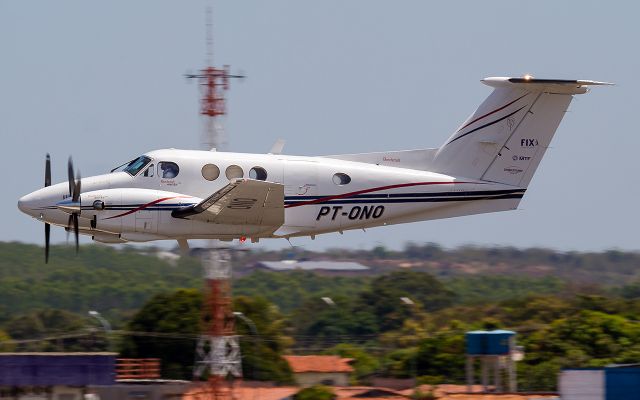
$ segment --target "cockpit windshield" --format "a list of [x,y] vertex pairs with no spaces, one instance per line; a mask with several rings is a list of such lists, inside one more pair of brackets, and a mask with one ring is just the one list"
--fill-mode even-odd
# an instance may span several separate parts
[[126,172],[133,176],[134,176],[148,164],[152,160],[146,156],[141,156],[131,161],[113,169],[111,172],[115,172],[122,171]]

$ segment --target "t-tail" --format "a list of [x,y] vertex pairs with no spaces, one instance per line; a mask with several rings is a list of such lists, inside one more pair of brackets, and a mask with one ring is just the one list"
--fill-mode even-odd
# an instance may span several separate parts
[[432,170],[460,178],[476,179],[524,188],[528,186],[566,111],[574,95],[588,92],[588,85],[606,85],[610,83],[596,81],[537,79],[527,76],[520,78],[492,77],[481,81],[494,88],[492,93],[437,151],[433,160]]

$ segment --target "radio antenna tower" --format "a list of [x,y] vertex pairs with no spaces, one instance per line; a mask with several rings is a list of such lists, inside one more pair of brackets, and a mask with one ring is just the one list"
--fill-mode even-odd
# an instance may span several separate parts
[[189,74],[185,75],[187,79],[196,79],[201,89],[201,101],[200,113],[204,118],[204,127],[200,145],[201,149],[206,150],[215,150],[221,148],[224,144],[224,137],[223,118],[226,114],[226,102],[225,93],[229,88],[229,79],[234,78],[244,78],[244,75],[236,75],[230,74],[228,64],[221,68],[213,67],[213,7],[210,0],[206,7],[206,42],[207,66],[199,71],[197,74]]
[[[234,387],[242,377],[241,359],[239,339],[235,332],[235,316],[232,309],[231,280],[231,256],[229,248],[221,246],[219,241],[209,240],[208,248],[202,249],[201,257],[205,282],[205,293],[202,314],[202,330],[196,348],[196,357],[194,369],[194,381],[204,382],[197,391],[196,398],[200,400],[234,400]],[[200,113],[204,119],[204,128],[201,141],[201,149],[215,151],[224,145],[223,125],[222,119],[226,114],[226,104],[225,93],[229,88],[229,79],[234,78],[242,78],[242,75],[230,75],[228,66],[217,68],[213,66],[213,12],[211,0],[206,5],[206,26],[207,66],[195,74],[185,75],[189,79],[197,79],[201,90]]]

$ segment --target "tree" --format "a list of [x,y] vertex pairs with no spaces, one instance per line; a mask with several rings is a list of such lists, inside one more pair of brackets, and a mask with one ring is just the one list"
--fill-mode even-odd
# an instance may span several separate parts
[[337,397],[331,388],[323,385],[316,385],[302,389],[293,396],[294,400],[332,400]]
[[343,358],[350,358],[354,360],[351,364],[354,368],[355,372],[351,377],[351,384],[357,385],[366,383],[367,377],[379,371],[380,367],[380,362],[368,352],[365,348],[355,345],[344,343],[335,346],[326,351],[327,354],[336,354]]
[[[405,319],[416,317],[416,313],[423,309],[429,311],[437,310],[452,304],[454,295],[442,285],[443,284],[427,273],[410,271],[400,271],[378,277],[372,281],[369,289],[360,294],[356,309],[367,310],[377,318],[379,330],[383,332],[401,327]],[[413,304],[401,301],[405,297],[410,299]]]
[[582,310],[576,314],[553,322],[548,327],[533,334],[527,340],[528,346],[535,354],[535,358],[528,356],[531,361],[546,361],[558,357],[568,360],[571,350],[579,350],[589,357],[587,362],[577,365],[568,365],[564,361],[562,367],[586,367],[601,366],[611,363],[617,363],[628,362],[628,354],[632,351],[635,355],[640,349],[640,325],[623,317],[596,311]]
[[328,304],[319,297],[312,297],[303,302],[298,309],[293,312],[291,323],[296,333],[305,337],[305,345],[309,347],[314,346],[327,347],[335,344],[336,340],[364,341],[378,332],[377,317],[367,309],[358,309],[354,303],[354,299],[338,295],[332,297],[332,303]]
[[17,345],[15,350],[22,351],[91,351],[104,350],[106,346],[106,338],[103,331],[88,331],[89,322],[88,317],[75,314],[64,310],[52,309],[44,309],[17,316],[6,323],[6,333],[15,340],[36,340]]
[[445,331],[423,340],[419,345],[415,356],[415,360],[410,360],[415,364],[416,376],[442,376],[446,377],[451,381],[460,381],[464,372],[465,359],[464,334],[460,332],[449,332]]
[[[276,306],[262,297],[251,298],[244,296],[234,298],[234,311],[242,314],[243,318],[236,318],[236,331],[242,338],[240,342],[242,355],[243,375],[245,379],[254,380],[272,381],[283,384],[293,382],[292,372],[287,362],[281,356],[290,345],[291,339],[284,335],[286,324],[284,317],[279,311]],[[251,323],[255,324],[256,333],[252,331]]]
[[[163,377],[177,379],[191,379],[193,375],[193,368],[195,356],[196,339],[200,333],[201,309],[203,299],[201,293],[194,289],[182,289],[166,294],[158,294],[145,304],[128,325],[128,330],[136,333],[125,338],[121,352],[123,357],[140,358],[161,358],[161,373]],[[175,334],[167,336],[161,334]]]
[[14,351],[16,346],[12,343],[8,343],[13,339],[4,331],[0,330],[0,352],[10,352]]
[[309,271],[272,272],[257,271],[250,275],[234,281],[234,294],[254,297],[261,296],[278,306],[283,312],[288,313],[296,309],[307,299],[319,299],[324,296],[334,297],[338,296],[349,297],[354,297],[364,289],[369,281],[368,277],[346,277],[322,276]]
[[[171,293],[155,295],[134,317],[127,328],[135,333],[126,338],[123,343],[122,353],[124,357],[141,358],[160,358],[163,378],[191,379],[193,375],[193,368],[195,357],[196,339],[200,334],[201,320],[202,294],[195,289],[181,289]],[[250,328],[241,319],[236,321],[237,333],[244,338],[252,338],[240,342],[243,356],[243,370],[247,379],[269,380],[285,383],[292,382],[291,372],[288,365],[281,355],[290,341],[283,335],[284,319],[275,306],[262,298],[255,299],[246,297],[234,298],[234,310],[241,313],[255,323],[258,334],[257,339]]]

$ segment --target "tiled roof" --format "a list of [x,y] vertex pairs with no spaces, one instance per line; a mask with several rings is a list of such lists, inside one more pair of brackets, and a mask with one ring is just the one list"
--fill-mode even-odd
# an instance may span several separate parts
[[309,356],[284,356],[294,373],[317,372],[323,372],[327,373],[334,372],[353,372],[353,368],[349,363],[354,359],[347,358],[343,358],[333,355],[311,355]]
[[[540,394],[500,394],[464,393],[465,385],[438,385],[432,386],[424,385],[420,387],[425,392],[435,388],[434,394],[438,400],[509,400],[552,399],[558,395]],[[369,387],[332,387],[338,400],[407,400],[408,394],[383,388]],[[239,387],[234,390],[234,395],[237,400],[280,400],[289,399],[302,388],[296,387]],[[201,400],[204,393],[211,394],[206,388],[193,387],[183,395],[182,400]]]
[[[537,393],[534,395],[527,393],[516,394],[514,393],[493,394],[487,393],[482,393],[482,385],[473,385],[471,389],[472,393],[467,392],[468,389],[466,385],[442,384],[437,385],[420,385],[417,389],[423,393],[431,393],[439,400],[518,400],[541,399],[557,399],[558,395],[545,393]],[[410,397],[415,389],[410,389],[400,392]]]
[[[239,400],[254,400],[258,399],[263,400],[280,400],[290,398],[300,390],[300,388],[294,387],[282,387],[260,388],[249,388],[242,387],[234,389],[234,397]],[[182,396],[182,400],[200,400],[204,398],[213,398],[213,393],[202,388],[194,387]]]
[[316,270],[339,271],[365,271],[369,269],[369,267],[363,265],[355,262],[343,261],[305,261],[286,260],[282,261],[261,261],[257,263],[258,266],[272,270],[280,271],[297,270]]
[[353,399],[364,399],[368,400],[381,399],[391,400],[395,399],[399,400],[403,400],[409,397],[401,392],[386,388],[357,386],[352,386],[350,387],[333,387],[334,391],[338,399],[342,400]]

